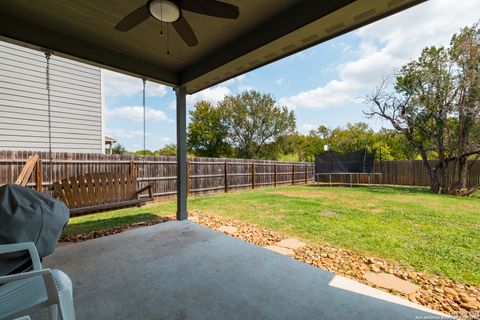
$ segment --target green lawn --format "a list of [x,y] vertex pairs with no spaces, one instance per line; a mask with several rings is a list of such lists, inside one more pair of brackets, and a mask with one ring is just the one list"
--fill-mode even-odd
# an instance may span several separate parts
[[[313,243],[325,243],[394,260],[420,271],[434,273],[471,284],[480,284],[480,199],[436,195],[430,194],[424,188],[398,187],[366,188],[318,187],[314,185],[261,189],[233,193],[191,198],[189,202],[189,209],[235,218],[254,223],[283,233],[300,237]],[[165,202],[142,208],[129,209],[103,214],[73,218],[64,232],[73,233],[102,229],[124,224],[153,219],[159,216],[174,214],[175,202]]]

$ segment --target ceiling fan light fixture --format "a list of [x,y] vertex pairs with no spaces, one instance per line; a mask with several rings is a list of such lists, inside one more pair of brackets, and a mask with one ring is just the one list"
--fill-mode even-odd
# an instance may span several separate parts
[[173,22],[177,21],[180,17],[180,11],[178,7],[172,2],[167,0],[154,0],[149,3],[149,9],[152,16],[161,21],[166,22]]

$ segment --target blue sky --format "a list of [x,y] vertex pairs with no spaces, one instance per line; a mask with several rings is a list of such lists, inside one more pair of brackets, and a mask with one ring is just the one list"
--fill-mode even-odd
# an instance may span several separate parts
[[[226,95],[238,93],[247,89],[254,89],[272,94],[280,105],[289,106],[296,114],[298,132],[305,133],[321,124],[331,127],[344,126],[349,122],[367,121],[375,130],[388,125],[378,120],[369,120],[364,117],[363,112],[367,107],[363,102],[364,98],[378,86],[384,77],[392,73],[395,69],[417,57],[424,47],[430,45],[448,45],[451,35],[464,26],[471,25],[480,19],[480,0],[431,0],[410,9],[309,49],[187,97],[187,106],[190,111],[197,100],[206,100],[216,103]],[[106,134],[115,138],[130,151],[142,149],[143,142],[142,101],[142,80],[105,70],[104,69],[105,107],[105,128]],[[152,83],[147,83],[147,127],[146,144],[148,149],[156,150],[167,144],[175,141],[175,115],[174,104],[175,96],[172,88]]]

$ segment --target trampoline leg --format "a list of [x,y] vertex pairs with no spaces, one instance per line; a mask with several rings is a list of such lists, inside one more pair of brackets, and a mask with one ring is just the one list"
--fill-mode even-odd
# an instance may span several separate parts
[[329,175],[329,182],[330,188],[332,185],[332,177],[330,173]]
[[350,172],[349,176],[350,174],[350,187],[353,187],[352,179],[352,175]]
[[372,175],[368,174],[368,186],[370,189],[371,185],[371,176]]

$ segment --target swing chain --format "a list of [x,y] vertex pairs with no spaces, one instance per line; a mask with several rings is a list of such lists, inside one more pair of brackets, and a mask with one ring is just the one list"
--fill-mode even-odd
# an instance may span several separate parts
[[143,105],[143,150],[142,177],[145,177],[145,171],[146,151],[146,79],[144,78],[142,79],[143,83],[143,89],[142,93],[143,101],[142,99]]
[[146,131],[146,79],[142,79],[143,81],[143,142],[144,158],[145,160],[146,152],[146,137],[145,139]]
[[52,145],[52,134],[51,111],[51,106],[50,83],[50,64],[51,52],[47,50],[44,52],[46,60],[46,84],[47,96],[48,118],[48,134],[49,156],[49,181],[53,183],[53,176],[54,170],[53,166]]

